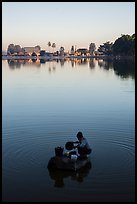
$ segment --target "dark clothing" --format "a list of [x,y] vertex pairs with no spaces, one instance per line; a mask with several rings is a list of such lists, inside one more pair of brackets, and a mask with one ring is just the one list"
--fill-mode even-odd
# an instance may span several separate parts
[[80,144],[78,146],[78,152],[80,155],[81,156],[85,156],[91,153],[91,149],[89,143],[88,143],[86,138],[83,137],[80,141]]
[[84,148],[91,149],[89,144],[86,138],[82,137],[84,138],[81,138],[80,142],[79,147]]
[[78,147],[78,153],[81,155],[86,155],[91,153],[91,149],[87,149],[86,147]]

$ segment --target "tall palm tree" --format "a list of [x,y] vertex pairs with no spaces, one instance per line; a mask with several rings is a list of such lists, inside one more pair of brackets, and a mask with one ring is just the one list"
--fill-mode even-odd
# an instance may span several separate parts
[[48,44],[49,48],[51,46],[51,42],[49,40]]
[[53,52],[54,54],[54,49],[56,46],[56,44],[54,43],[52,43]]

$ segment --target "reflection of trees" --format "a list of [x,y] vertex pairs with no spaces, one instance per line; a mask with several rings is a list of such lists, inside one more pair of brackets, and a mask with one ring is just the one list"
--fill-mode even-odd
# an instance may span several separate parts
[[104,67],[104,63],[103,59],[99,59],[97,60],[98,62],[98,66],[101,67],[99,68]]
[[15,68],[15,64],[13,60],[7,60],[8,64],[11,69],[14,69]]
[[133,78],[135,78],[135,64],[134,60],[114,60],[113,63],[113,68],[116,74],[122,77],[122,78],[126,78],[130,76]]
[[56,70],[56,66],[54,64],[53,66],[53,70],[55,71]]
[[[50,73],[53,69],[54,72],[56,69],[56,60],[51,60],[53,61],[48,61],[49,68],[48,66],[48,69]],[[55,63],[54,64],[54,62],[55,62]]]
[[56,60],[53,60],[52,63],[52,68],[54,72],[56,69]]
[[64,66],[64,59],[60,59],[60,65],[63,66]]
[[7,61],[9,66],[9,68],[13,69],[17,68],[21,68],[21,64],[23,64],[23,65],[27,63],[28,61],[28,59],[24,60],[19,60],[21,59],[16,60],[12,60],[8,59]]
[[52,180],[53,179],[55,181],[54,186],[57,187],[64,187],[65,183],[64,182],[64,178],[68,178],[69,177],[74,181],[76,181],[80,183],[83,182],[85,177],[87,177],[92,167],[92,165],[90,161],[86,166],[80,169],[75,172],[75,171],[66,170],[52,169],[47,169],[49,170],[49,174]]
[[38,67],[40,67],[40,62],[36,59],[15,59],[17,60],[13,59],[9,59],[7,60],[9,67],[9,68],[13,69],[17,68],[21,68],[21,65],[24,65],[22,66],[27,65],[34,65]]
[[74,60],[71,60],[71,64],[73,68],[74,66]]
[[98,63],[99,67],[103,67],[104,69],[109,70],[111,68],[113,68],[113,61],[114,60],[110,59],[105,60],[107,59],[101,59],[103,60],[98,60]]
[[95,67],[95,59],[91,58],[90,57],[89,66],[91,69]]
[[133,78],[135,78],[135,61],[132,59],[110,59],[112,58],[107,59],[103,59],[87,58],[74,58],[72,59],[53,59],[55,60],[47,59],[39,59],[41,60],[35,59],[9,59],[7,60],[9,67],[9,68],[13,69],[17,68],[21,68],[21,65],[25,66],[28,65],[39,67],[43,64],[47,63],[47,66],[49,63],[49,72],[57,70],[56,69],[56,63],[60,63],[61,66],[64,66],[66,61],[70,61],[72,67],[76,67],[76,65],[84,65],[88,63],[89,63],[89,66],[91,69],[95,67],[97,62],[99,67],[102,68],[104,68],[106,70],[113,69],[116,75],[118,75],[122,77],[122,78],[126,78],[130,76]]
[[114,69],[115,74],[121,76],[122,78],[126,78],[130,76],[132,76],[132,78],[135,78],[135,64],[134,60],[124,59],[119,59],[121,60],[115,59],[104,59],[100,60],[99,58],[98,63],[99,67],[102,67],[107,70],[111,69],[109,68]]

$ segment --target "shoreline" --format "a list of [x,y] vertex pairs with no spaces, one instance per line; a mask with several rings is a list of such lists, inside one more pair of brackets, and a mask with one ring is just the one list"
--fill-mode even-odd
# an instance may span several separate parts
[[109,56],[103,55],[99,56],[101,55],[91,56],[49,56],[51,57],[47,56],[4,56],[3,54],[2,59],[3,60],[8,60],[8,59],[10,60],[14,59],[12,60],[22,59],[26,60],[27,59],[43,59],[47,60],[64,59],[84,59],[91,58],[106,59],[135,59],[135,56]]

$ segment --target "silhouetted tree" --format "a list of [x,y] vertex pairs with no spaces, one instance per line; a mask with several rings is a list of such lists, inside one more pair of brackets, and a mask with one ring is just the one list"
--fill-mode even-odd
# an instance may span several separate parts
[[53,53],[54,51],[55,46],[56,48],[56,44],[54,43],[52,43]]
[[7,54],[11,55],[9,54],[14,54],[15,50],[15,48],[14,44],[10,44],[9,46],[8,44],[7,53]]
[[60,52],[60,56],[64,56],[64,47],[61,46],[59,52]]
[[105,55],[111,55],[113,52],[112,48],[113,44],[114,43],[110,43],[109,41],[104,43],[102,44],[104,45],[100,45],[98,49],[98,51],[103,53]]
[[72,46],[71,49],[71,54],[74,54],[75,50],[74,51],[74,46]]
[[14,48],[14,52],[18,53],[22,51],[22,47],[21,49],[20,45],[15,45]]
[[96,47],[95,43],[90,43],[89,48],[90,55],[94,55],[93,54],[96,49]]
[[37,46],[34,47],[37,48],[38,48],[39,52],[41,48],[38,44]]
[[48,45],[50,49],[51,46],[51,42],[49,40]]
[[121,37],[120,37],[114,42],[113,47],[113,54],[116,55],[134,55],[135,53],[135,34],[131,35],[133,36],[127,35],[121,35]]

